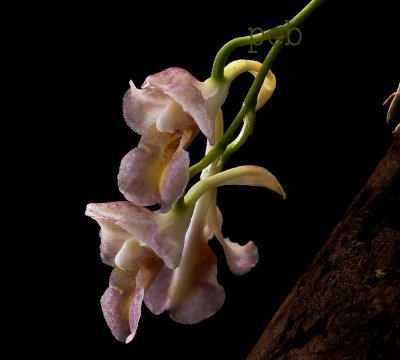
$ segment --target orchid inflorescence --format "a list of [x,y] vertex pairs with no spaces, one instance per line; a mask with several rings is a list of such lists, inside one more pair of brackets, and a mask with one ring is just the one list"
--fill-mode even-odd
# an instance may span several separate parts
[[[215,237],[223,248],[229,269],[236,275],[246,274],[257,264],[259,257],[256,245],[251,241],[242,246],[222,235],[222,215],[217,205],[217,187],[225,185],[247,185],[267,188],[285,197],[285,193],[275,176],[263,167],[248,165],[224,169],[228,158],[243,145],[251,133],[257,112],[273,94],[276,84],[275,76],[269,69],[283,45],[282,35],[285,25],[263,32],[260,36],[276,40],[263,63],[252,60],[237,60],[226,64],[228,56],[236,47],[248,45],[252,39],[245,37],[232,40],[223,47],[217,55],[210,78],[202,82],[182,68],[169,68],[146,78],[141,88],[137,88],[132,80],[123,100],[123,114],[126,122],[132,130],[141,136],[139,144],[122,159],[118,176],[118,186],[126,200],[108,203],[92,203],[87,205],[86,214],[96,220],[100,226],[100,254],[103,262],[113,267],[108,287],[101,299],[101,306],[106,322],[117,340],[130,342],[136,333],[143,303],[156,315],[168,310],[172,319],[182,324],[194,324],[210,317],[221,308],[225,300],[224,288],[217,282],[217,259],[207,242]],[[239,112],[225,132],[221,108],[228,95],[229,87],[236,77],[249,71],[255,78]],[[207,140],[205,155],[198,163],[190,166],[189,146],[195,137],[202,133]],[[296,27],[322,2],[314,0],[290,22]],[[189,181],[201,171],[200,179],[187,189]],[[160,209],[153,211],[148,208],[158,204]],[[241,129],[237,137],[233,139],[240,125]]]

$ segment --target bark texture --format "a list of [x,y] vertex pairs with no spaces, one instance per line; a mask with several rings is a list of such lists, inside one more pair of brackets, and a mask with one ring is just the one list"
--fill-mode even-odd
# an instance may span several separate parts
[[311,360],[349,359],[354,360],[363,359],[400,359],[400,136],[398,135],[391,146],[330,236],[326,243],[304,273],[272,319],[247,359],[252,360],[304,359]]

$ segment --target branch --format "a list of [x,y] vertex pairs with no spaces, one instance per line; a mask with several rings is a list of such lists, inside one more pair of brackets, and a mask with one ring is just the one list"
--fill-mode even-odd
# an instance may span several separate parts
[[400,177],[400,135],[393,143],[332,233],[327,241],[276,313],[248,357],[247,360],[308,359],[400,359]]

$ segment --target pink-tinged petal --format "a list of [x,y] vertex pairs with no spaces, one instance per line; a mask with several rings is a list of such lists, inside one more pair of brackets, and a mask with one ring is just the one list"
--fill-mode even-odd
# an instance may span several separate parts
[[134,337],[136,333],[138,325],[139,320],[141,316],[141,308],[144,297],[145,292],[149,287],[154,280],[158,273],[162,267],[162,261],[155,256],[149,255],[147,259],[143,261],[140,267],[136,277],[136,288],[130,303],[129,310],[129,322],[130,330],[131,334],[126,338],[126,343],[129,343]]
[[[110,287],[106,290],[101,299],[101,306],[105,320],[115,338],[120,341],[124,342],[131,334],[131,323],[129,311],[131,300],[136,298],[135,303],[137,307],[137,300],[140,300],[140,291],[138,296],[134,293],[136,286],[135,273],[128,272],[115,268],[112,273],[110,279]],[[139,318],[134,322],[138,323]],[[140,301],[139,308],[141,305]]]
[[196,276],[197,278],[192,286],[191,290],[186,295],[182,301],[174,306],[170,310],[170,316],[174,321],[185,324],[192,324],[197,323],[210,317],[216,313],[223,305],[225,301],[225,292],[223,287],[217,282],[217,265],[216,261],[212,264],[204,263],[198,267]]
[[162,134],[153,128],[147,134],[142,136],[138,147],[129,152],[122,160],[118,177],[119,188],[126,199],[138,205],[145,206],[160,204],[162,213],[167,211],[177,199],[183,195],[188,180],[189,172],[189,154],[183,149],[181,144],[182,134],[178,133],[172,134],[166,132]]
[[87,206],[86,215],[91,217],[97,221],[101,228],[100,233],[101,240],[100,249],[100,255],[103,262],[108,265],[115,266],[115,257],[120,250],[124,243],[131,235],[119,226],[115,225],[120,215],[117,216],[113,210],[116,207],[126,210],[124,203],[109,203],[107,204],[88,204]]
[[210,119],[208,115],[205,101],[200,90],[202,82],[200,82],[188,72],[181,68],[173,67],[147,77],[142,87],[143,89],[154,88],[160,89],[169,96],[183,108],[183,110],[190,114],[196,122],[200,129],[207,138],[211,144],[214,144],[214,119]]
[[164,94],[162,90],[155,88],[137,89],[132,81],[130,81],[130,89],[125,94],[123,100],[123,112],[126,123],[132,128],[132,130],[141,135],[145,134],[148,128],[157,121],[157,119],[167,105],[171,102],[171,98]]
[[143,137],[138,147],[133,149],[122,159],[120,166],[118,177],[118,183],[119,189],[126,199],[138,205],[145,206],[153,205],[160,202],[160,198],[158,189],[159,175],[153,173],[157,167],[157,152],[155,155],[152,148],[147,149],[143,144]]
[[227,263],[231,271],[236,275],[240,275],[244,274],[248,272],[258,263],[259,257],[258,250],[255,244],[251,241],[244,245],[243,246],[236,243],[230,241],[229,238],[221,239],[218,237],[222,246],[223,246],[224,252],[227,259]]
[[169,293],[173,278],[174,271],[164,266],[161,270],[156,278],[150,287],[147,291],[144,298],[145,305],[149,308],[150,311],[156,315],[158,315],[167,310],[168,310],[170,301],[169,297]]
[[243,246],[230,241],[229,238],[224,238],[221,232],[223,217],[219,208],[215,204],[216,192],[214,189],[213,197],[211,200],[211,204],[208,210],[204,232],[207,239],[211,239],[215,235],[223,247],[228,266],[234,275],[241,275],[248,272],[258,263],[259,257],[258,250],[255,244],[251,241],[244,245]]
[[155,251],[160,248],[161,244],[161,237],[158,231],[157,225],[154,221],[155,214],[149,210],[145,208],[130,203],[131,210],[129,213],[125,214],[118,219],[117,225],[118,225],[127,232],[142,245],[146,245]]
[[[218,311],[223,306],[225,299],[225,292],[223,288],[217,281],[217,264],[215,255],[211,251],[206,244],[202,243],[200,247],[199,259],[190,270],[185,268],[184,270],[178,268],[174,270],[163,268],[149,289],[146,293],[144,301],[147,307],[155,314],[159,314],[166,310],[169,310],[170,316],[174,321],[185,324],[192,324],[197,323],[210,317]],[[179,271],[186,272],[183,274]]]
[[156,254],[160,254],[164,255],[165,251],[165,247],[169,244],[164,244],[157,225],[154,220],[156,215],[151,211],[143,207],[141,207],[126,201],[122,201],[120,202],[104,203],[90,204],[87,206],[86,215],[90,216],[98,220],[106,219],[114,224],[114,228],[124,234],[127,234],[127,237],[112,248],[114,257],[112,258],[113,266],[115,262],[115,257],[122,247],[125,241],[132,238],[141,245],[146,245],[153,250]]
[[187,184],[189,179],[189,167],[190,161],[188,152],[182,149],[183,148],[178,148],[174,154],[162,177],[160,193],[161,199],[161,206],[160,211],[163,212],[168,211],[171,207],[184,193]]
[[105,292],[101,299],[101,306],[106,321],[112,333],[116,339],[127,343],[132,340],[136,333],[141,314],[141,308],[145,291],[150,285],[160,270],[163,262],[148,251],[147,256],[143,256],[141,264],[135,270],[130,272],[115,268],[110,277],[110,286]]
[[130,303],[129,310],[129,323],[130,333],[126,338],[125,342],[128,343],[133,340],[133,339],[136,334],[137,329],[138,325],[141,315],[141,308],[144,296],[144,289],[145,288],[141,287],[136,289]]
[[164,214],[156,214],[145,208],[137,206],[132,204],[133,211],[119,219],[117,224],[127,231],[141,244],[146,245],[154,251],[154,253],[164,261],[166,266],[173,269],[178,266],[181,258],[185,235],[190,219],[191,212],[183,212],[176,214],[172,212]]
[[130,334],[130,328],[128,318],[125,313],[121,310],[126,307],[128,301],[127,296],[121,293],[114,289],[109,287],[102,296],[101,301],[101,306],[105,320],[113,335],[118,341],[124,342]]

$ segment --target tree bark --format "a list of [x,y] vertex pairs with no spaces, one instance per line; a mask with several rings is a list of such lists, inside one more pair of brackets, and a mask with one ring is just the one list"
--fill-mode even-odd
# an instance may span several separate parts
[[263,334],[247,358],[247,360],[305,359],[309,360],[352,359],[400,359],[400,138],[398,134],[391,146],[332,233],[327,241],[276,313],[266,328]]

